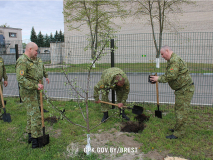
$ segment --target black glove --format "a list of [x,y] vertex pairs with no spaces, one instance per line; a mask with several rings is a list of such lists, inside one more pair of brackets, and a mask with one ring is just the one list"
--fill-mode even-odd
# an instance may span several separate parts
[[148,81],[149,83],[154,84],[157,82],[153,82],[149,79],[151,78],[149,74]]

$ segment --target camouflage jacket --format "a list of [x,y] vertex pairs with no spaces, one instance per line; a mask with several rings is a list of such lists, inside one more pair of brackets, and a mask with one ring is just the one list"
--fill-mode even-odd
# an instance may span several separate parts
[[171,89],[175,90],[179,90],[187,86],[188,86],[193,83],[193,82],[186,64],[179,56],[174,53],[172,53],[170,60],[167,61],[167,65],[165,74],[160,76],[159,77],[158,82],[163,83],[168,83],[171,88]]
[[99,99],[99,93],[97,93],[101,90],[110,90],[108,89],[116,90],[122,87],[117,86],[115,80],[116,75],[123,75],[121,76],[125,79],[125,83],[123,87],[122,86],[124,94],[123,93],[122,101],[120,102],[125,102],[127,100],[130,89],[130,86],[129,81],[126,75],[121,69],[114,67],[112,68],[111,68],[104,70],[102,74],[101,79],[94,87],[94,95],[95,101],[98,101]]
[[36,61],[34,61],[27,56],[27,55],[24,54],[20,57],[19,57],[16,63],[16,77],[19,84],[21,88],[26,89],[33,90],[37,90],[40,77],[41,72],[44,72],[39,69],[38,64]]
[[48,74],[45,69],[44,65],[42,61],[38,56],[36,59],[32,59],[36,65],[37,65],[39,70],[38,69],[39,73],[38,71],[39,77],[39,79],[43,79],[43,77],[48,78]]
[[2,84],[2,78],[4,78],[4,81],[7,81],[8,77],[6,73],[6,68],[5,70],[4,62],[3,58],[0,57],[0,84]]

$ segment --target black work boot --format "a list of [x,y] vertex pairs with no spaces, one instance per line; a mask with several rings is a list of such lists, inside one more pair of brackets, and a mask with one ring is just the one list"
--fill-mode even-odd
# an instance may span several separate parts
[[34,149],[35,148],[39,148],[38,138],[32,138],[34,137],[31,138],[32,142],[32,148]]
[[43,112],[50,112],[47,110],[43,109]]
[[123,112],[121,114],[123,119],[127,120],[128,121],[131,119],[125,115],[124,110],[120,111]]
[[[43,112],[50,112],[48,111],[43,108]],[[41,111],[41,107],[39,105],[40,113]]]
[[28,143],[30,144],[32,140],[31,133],[28,133]]
[[101,122],[105,122],[105,121],[108,117],[108,110],[107,112],[103,112],[104,114],[103,118],[102,118]]

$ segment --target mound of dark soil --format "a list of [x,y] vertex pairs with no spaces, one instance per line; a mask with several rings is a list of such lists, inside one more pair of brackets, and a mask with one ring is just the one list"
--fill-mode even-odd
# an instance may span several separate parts
[[59,119],[55,116],[51,116],[53,117],[48,117],[43,120],[46,121],[49,123],[51,124],[49,125],[53,125],[54,122],[55,124],[58,120]]
[[149,120],[150,116],[146,116],[145,114],[140,114],[142,115],[139,115],[133,118],[140,123],[145,122]]

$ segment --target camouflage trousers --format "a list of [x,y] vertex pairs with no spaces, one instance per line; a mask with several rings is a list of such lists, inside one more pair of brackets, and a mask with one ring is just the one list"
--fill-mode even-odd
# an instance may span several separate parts
[[[123,93],[124,95],[123,88],[120,88],[115,90],[116,91],[116,95],[117,103],[121,103],[122,101]],[[107,104],[103,104],[102,102],[101,106],[101,110],[102,112],[106,112],[112,108],[112,106]],[[106,94],[102,94],[102,96],[101,100],[106,102],[110,102],[109,101],[108,97],[109,93],[110,90],[108,90],[107,89]],[[126,105],[126,100],[124,103],[123,101],[123,105]]]
[[173,134],[178,137],[182,137],[184,136],[186,132],[187,124],[191,122],[190,121],[188,118],[189,111],[190,107],[190,103],[194,93],[195,87],[194,89],[194,85],[190,85],[192,86],[188,86],[187,88],[176,91],[175,92],[175,113],[176,123],[173,129],[176,131]]
[[[1,97],[0,98],[0,117],[3,113],[3,108],[2,110],[3,107]],[[1,85],[2,93],[3,95],[3,85]]]
[[27,133],[31,133],[31,135],[33,138],[37,138],[41,136],[41,113],[39,107],[38,99],[37,90],[31,90],[21,89],[20,87],[20,95],[23,102],[23,105],[26,107],[27,111],[27,128],[26,126]]

